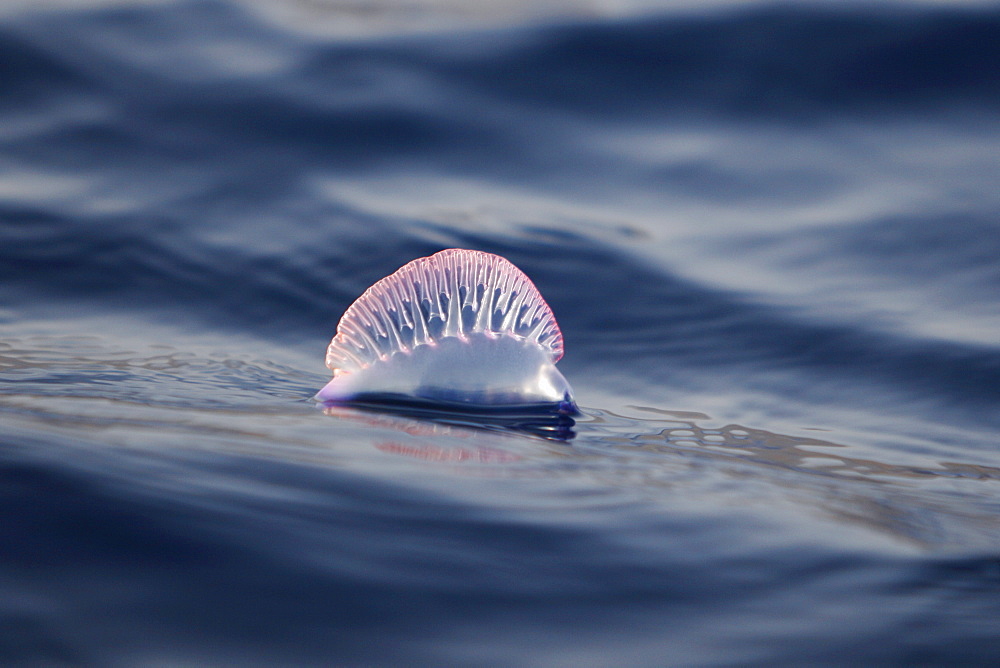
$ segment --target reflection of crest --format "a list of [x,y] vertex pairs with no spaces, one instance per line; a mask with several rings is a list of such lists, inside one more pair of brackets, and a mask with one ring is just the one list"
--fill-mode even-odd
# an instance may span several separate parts
[[468,414],[461,416],[451,413],[435,412],[429,409],[415,412],[412,407],[397,406],[397,410],[387,410],[386,405],[381,403],[371,407],[326,405],[322,407],[324,414],[381,429],[399,431],[399,437],[373,441],[374,448],[385,453],[436,463],[495,465],[521,461],[523,456],[502,448],[504,441],[498,437],[505,433],[513,436],[513,432],[541,437],[547,440],[561,441],[572,437],[573,420],[567,416],[541,415]]
[[393,441],[375,443],[375,447],[384,452],[411,457],[428,461],[458,463],[466,462],[484,464],[500,464],[513,462],[522,459],[518,455],[494,448],[479,447],[471,448],[447,448],[429,444],[408,445]]

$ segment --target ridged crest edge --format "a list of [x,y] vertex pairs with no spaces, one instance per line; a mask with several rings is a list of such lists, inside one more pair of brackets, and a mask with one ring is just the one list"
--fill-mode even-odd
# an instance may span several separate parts
[[358,370],[400,351],[407,351],[448,336],[463,337],[472,333],[515,336],[536,343],[546,349],[554,363],[563,356],[563,338],[552,311],[533,283],[521,270],[504,258],[486,252],[462,249],[448,249],[426,257],[415,259],[373,285],[348,308],[341,319],[326,356],[326,365],[336,373]]

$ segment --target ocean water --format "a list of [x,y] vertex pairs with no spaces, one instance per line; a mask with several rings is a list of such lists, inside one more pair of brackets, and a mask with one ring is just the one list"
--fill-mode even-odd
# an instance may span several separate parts
[[[691,3],[548,1],[525,3],[258,1],[64,2],[8,4],[0,13],[0,658],[5,665],[734,665],[815,664],[996,665],[1000,654],[1000,165],[1000,5],[989,3]],[[567,343],[560,369],[574,386],[583,414],[562,428],[316,406],[311,397],[330,378],[322,359],[341,313],[366,287],[410,260],[451,246],[502,254],[530,275],[555,311]]]

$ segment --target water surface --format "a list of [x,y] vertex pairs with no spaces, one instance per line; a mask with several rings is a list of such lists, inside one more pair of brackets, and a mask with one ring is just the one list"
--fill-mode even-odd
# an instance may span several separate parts
[[[97,664],[197,663],[610,665],[827,663],[992,664],[1000,657],[1000,190],[1000,9],[991,3],[786,4],[503,4],[475,13],[444,2],[330,7],[289,2],[58,3],[4,10],[0,29],[0,349],[0,654],[6,663]],[[568,433],[356,409],[321,410],[310,399],[329,378],[322,356],[342,312],[366,287],[410,260],[450,246],[503,254],[532,277],[559,319],[568,351],[560,365],[584,411]]]

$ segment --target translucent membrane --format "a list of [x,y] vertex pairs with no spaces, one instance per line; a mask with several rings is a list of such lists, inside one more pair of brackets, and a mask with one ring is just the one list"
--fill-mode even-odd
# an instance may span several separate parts
[[322,401],[348,401],[385,395],[471,406],[520,406],[550,403],[572,405],[572,391],[554,365],[563,355],[563,338],[550,308],[525,274],[504,258],[479,251],[452,249],[413,261],[369,288],[344,314],[326,355],[326,363],[335,377],[316,397]]

